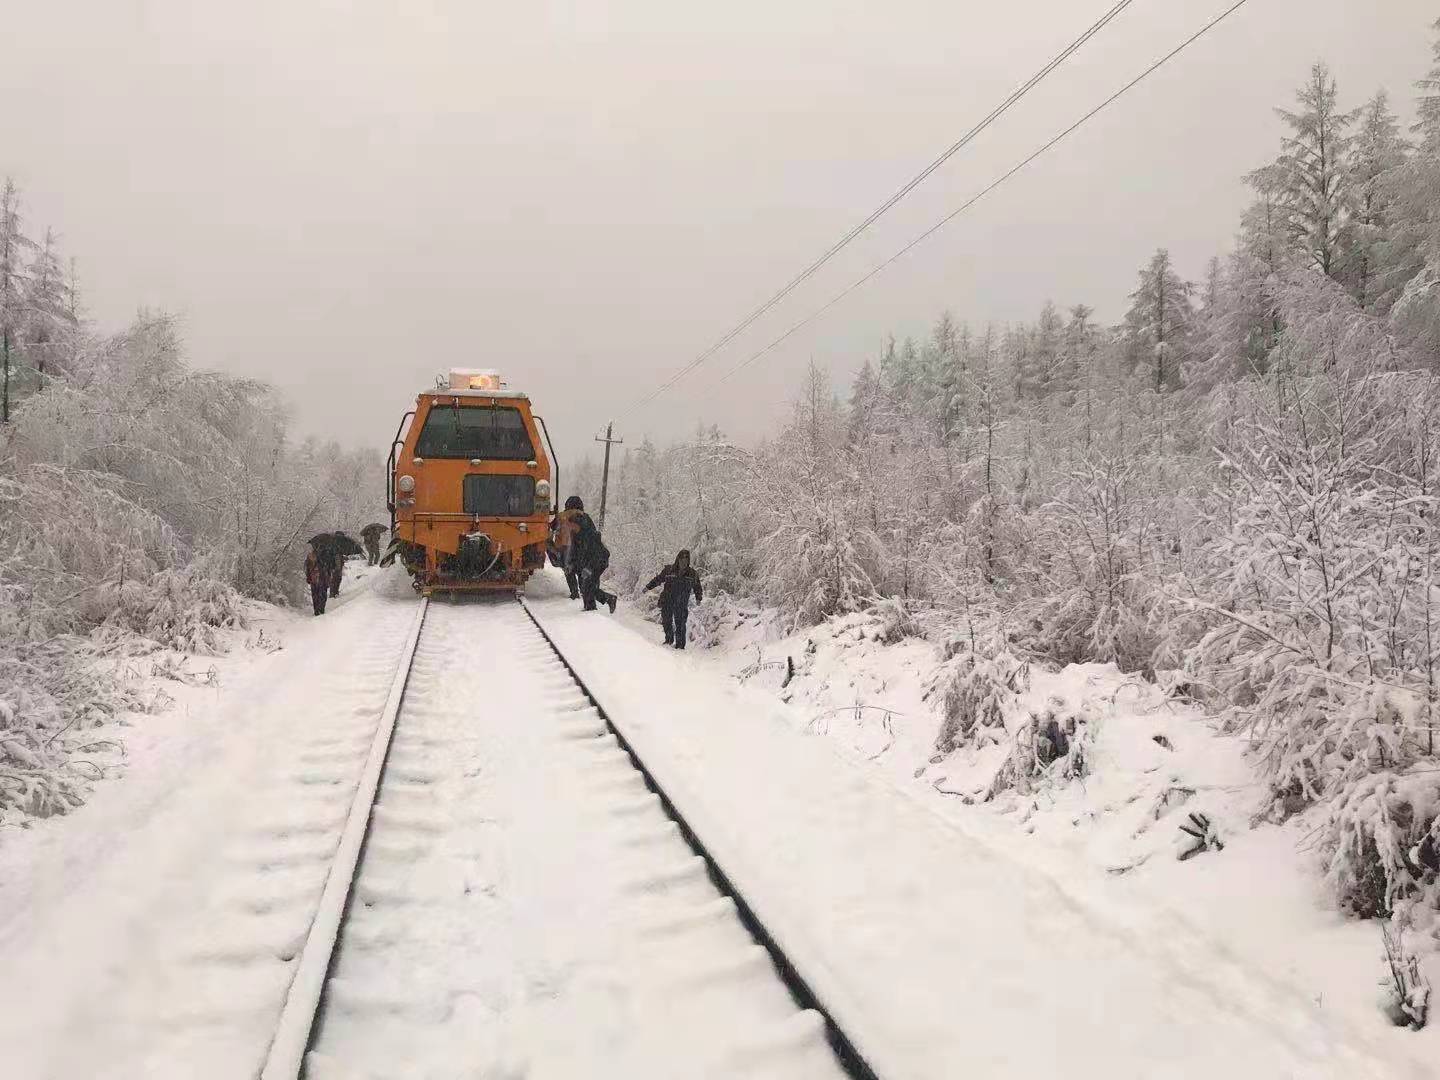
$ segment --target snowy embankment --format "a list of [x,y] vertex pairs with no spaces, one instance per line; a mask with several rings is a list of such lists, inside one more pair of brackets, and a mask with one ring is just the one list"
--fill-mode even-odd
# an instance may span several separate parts
[[[1326,809],[1318,807],[1278,825],[1258,819],[1268,791],[1242,737],[1221,735],[1206,714],[1136,675],[1123,675],[1112,665],[1071,665],[1060,670],[1000,664],[996,676],[1010,676],[1017,687],[994,704],[1006,713],[997,737],[942,751],[946,680],[963,657],[946,663],[942,649],[913,636],[886,645],[881,620],[853,615],[792,636],[778,635],[764,618],[733,619],[725,629],[723,645],[702,654],[705,664],[779,696],[803,731],[829,737],[847,756],[865,763],[908,793],[971,829],[983,829],[1012,856],[1043,867],[1074,864],[1107,877],[1103,887],[1123,902],[1150,905],[1178,923],[1194,925],[1237,955],[1314,1000],[1318,1008],[1407,1053],[1440,1055],[1440,1030],[1434,1024],[1419,1034],[1393,1028],[1388,1018],[1388,972],[1379,922],[1348,918],[1339,911],[1316,848]],[[1019,784],[997,783],[1017,744],[1026,742],[1026,718],[1054,719],[1075,752]],[[1440,984],[1440,952],[1427,958],[1431,984]],[[1205,832],[1204,821],[1221,846],[1201,845],[1194,834]],[[780,686],[787,657],[795,667],[788,685]]]
[[120,740],[126,748],[124,776],[99,783],[87,804],[69,815],[0,834],[0,954],[6,958],[0,986],[0,1033],[5,1075],[25,1078],[253,1076],[264,1054],[338,835],[415,606],[412,593],[362,571],[351,577],[323,619],[257,606],[252,626],[228,656],[210,660],[218,674],[212,685],[171,688],[177,704],[165,713],[133,717],[133,725],[96,733]]
[[[1238,741],[1213,737],[1201,719],[1102,666],[1032,674],[1019,706],[1055,716],[1088,758],[1083,775],[982,799],[1005,758],[1002,746],[934,755],[937,717],[924,692],[944,676],[937,650],[914,638],[882,646],[864,622],[838,622],[800,639],[753,640],[778,667],[756,666],[743,629],[722,649],[679,656],[639,637],[658,632],[631,609],[619,618],[577,611],[546,574],[533,587],[534,608],[754,909],[881,1076],[1308,1077],[1433,1076],[1436,1035],[1390,1029],[1374,1003],[1381,970],[1374,927],[1333,917],[1297,843],[1300,826],[1248,828],[1256,789]],[[263,1058],[416,607],[402,574],[366,582],[353,582],[325,619],[269,611],[249,631],[283,648],[241,650],[215,663],[221,686],[182,686],[177,707],[127,729],[128,775],[102,785],[76,814],[0,833],[0,1036],[6,1076],[252,1077]],[[555,755],[523,684],[515,683],[508,708],[481,715],[479,690],[458,684],[417,703],[416,728],[398,744],[401,778],[422,779],[442,832],[383,840],[362,885],[376,904],[356,926],[371,948],[401,952],[353,956],[340,966],[339,1013],[356,1033],[416,1018],[385,1003],[402,978],[391,961],[442,963],[483,939],[496,944],[449,973],[455,993],[428,1035],[459,1051],[473,1014],[492,1018],[491,1063],[562,1061],[567,1031],[575,1049],[637,1030],[669,996],[668,972],[689,988],[671,932],[633,952],[614,943],[649,938],[656,927],[640,907],[589,920],[581,909],[614,888],[631,895],[648,880],[639,863],[585,845],[582,824],[606,830],[604,806],[628,807],[634,777],[586,781],[587,766]],[[471,641],[460,626],[421,661],[430,667],[508,656],[513,640]],[[780,1019],[785,1032],[751,1049],[786,1073],[814,1047],[815,1028]],[[1175,825],[1193,810],[1210,815],[1225,846],[1178,862]],[[432,890],[462,883],[473,901],[464,919],[429,934]],[[566,1013],[551,996],[558,972],[614,1014]],[[567,878],[542,848],[562,826],[575,831]],[[675,878],[660,872],[654,913],[666,921]],[[497,982],[470,978],[504,947],[508,958]],[[694,957],[717,976],[728,970],[707,944]],[[676,916],[674,933],[708,930]],[[786,655],[796,671],[780,688]]]
[[[939,659],[924,643],[849,648],[839,641],[789,642],[798,669],[783,704],[771,689],[742,686],[713,669],[748,666],[754,655],[635,657],[633,631],[653,629],[584,613],[556,598],[534,603],[537,613],[743,893],[877,1071],[884,1077],[1063,1075],[1077,1076],[1400,1077],[1433,1075],[1434,1038],[1389,1028],[1374,1003],[1381,968],[1374,931],[1326,923],[1321,897],[1299,897],[1298,856],[1275,868],[1276,834],[1230,835],[1224,851],[1176,862],[1168,811],[1145,803],[1146,793],[1192,786],[1225,831],[1253,792],[1238,746],[1212,738],[1196,718],[1167,714],[1155,697],[1102,668],[1072,669],[1050,683],[1037,678],[1028,693],[1066,695],[1094,711],[1094,778],[1077,789],[1040,794],[1021,827],[936,790],[965,790],[967,778],[928,760],[937,720],[920,696]],[[829,724],[830,735],[846,735],[842,705],[853,719],[857,692],[890,707],[889,719],[856,722],[847,746],[805,734]],[[1311,981],[1311,958],[1287,957],[1324,939],[1329,980]],[[1131,725],[1141,725],[1155,752],[1187,763],[1178,773],[1167,757],[1144,758]],[[1255,898],[1256,917],[1244,920],[1247,892]],[[783,666],[754,673],[779,683]],[[1221,911],[1198,912],[1192,895]],[[784,658],[784,647],[767,647],[767,658]]]

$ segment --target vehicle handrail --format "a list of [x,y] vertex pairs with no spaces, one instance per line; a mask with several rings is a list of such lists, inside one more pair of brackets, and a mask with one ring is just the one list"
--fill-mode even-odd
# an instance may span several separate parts
[[387,508],[391,516],[391,532],[393,537],[396,523],[396,513],[394,484],[395,480],[396,452],[399,447],[403,446],[403,439],[402,434],[407,424],[415,415],[416,411],[412,410],[404,414],[398,426],[390,448],[387,460],[386,485],[386,498]]
[[552,442],[548,432],[548,428],[543,417],[539,415],[534,415],[534,419],[540,425],[549,453],[552,472],[553,495],[552,502],[552,511],[558,511],[560,504],[561,495],[560,480],[560,467],[558,459],[554,451]]

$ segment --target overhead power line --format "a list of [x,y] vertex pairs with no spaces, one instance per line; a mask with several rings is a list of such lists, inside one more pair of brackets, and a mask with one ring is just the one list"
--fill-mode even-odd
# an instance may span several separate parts
[[1199,40],[1245,5],[1249,0],[1238,0],[1233,4],[1102,102],[932,226],[917,236],[889,258],[874,267],[805,318],[796,323],[774,340],[732,368],[713,385],[723,384],[754,362],[768,354],[804,327],[809,325],[852,293],[880,274],[926,240],[935,234],[1143,82],[1162,67]]
[[785,298],[957,153],[982,133],[1134,2],[1134,0],[1118,0],[1106,13],[974,126],[816,259],[688,364],[673,374],[622,414],[622,419],[648,404],[678,383]]

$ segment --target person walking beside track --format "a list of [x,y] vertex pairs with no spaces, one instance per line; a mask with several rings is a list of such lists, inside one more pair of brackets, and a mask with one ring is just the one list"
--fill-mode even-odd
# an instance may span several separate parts
[[673,563],[665,567],[644,587],[647,592],[662,586],[660,609],[665,643],[679,650],[686,649],[689,604],[692,593],[697,604],[702,601],[702,589],[698,575],[691,564],[689,549],[681,549]]
[[342,530],[338,530],[331,534],[330,549],[331,560],[330,597],[338,597],[345,567],[345,561],[348,556],[363,554],[363,549],[361,545]]
[[383,534],[389,531],[388,526],[380,523],[372,523],[365,526],[361,531],[361,536],[365,549],[368,565],[373,566],[377,565],[381,558],[380,541]]
[[310,590],[314,615],[318,616],[325,613],[331,582],[329,563],[325,556],[326,549],[322,544],[312,541],[309,546],[304,565],[305,578]]
[[570,565],[576,575],[584,610],[597,610],[597,604],[605,604],[613,614],[616,609],[617,598],[600,587],[600,578],[609,566],[609,553],[594,522],[584,510],[583,501],[577,496],[571,496],[566,501],[565,510],[571,513],[573,532],[570,545]]

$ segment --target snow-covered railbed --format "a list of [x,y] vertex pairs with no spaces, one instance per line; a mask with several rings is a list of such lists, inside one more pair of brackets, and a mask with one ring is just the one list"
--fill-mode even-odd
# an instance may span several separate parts
[[613,736],[520,607],[514,603],[435,603],[427,616],[393,741],[356,889],[329,982],[308,1074],[314,1077],[653,1077],[710,1076],[812,1078],[841,1077],[818,1015],[797,1008],[764,950],[752,940]]
[[1015,859],[982,830],[961,827],[839,752],[825,739],[807,737],[783,704],[705,672],[694,658],[655,648],[637,653],[635,633],[615,619],[580,612],[562,598],[536,598],[530,605],[568,659],[865,1059],[886,1080],[961,1075],[971,1078],[1019,1076],[1253,1078],[1419,1077],[1433,1075],[1433,1065],[1401,1043],[1383,1043],[1198,928],[1103,891],[1078,865],[1073,874]]
[[196,731],[175,733],[185,755],[164,771],[116,782],[64,827],[71,842],[64,859],[32,866],[29,901],[1,923],[0,1073],[29,1080],[97,1077],[194,1078],[254,1077],[260,1068],[314,912],[416,609],[414,597],[352,584],[324,619],[290,620],[285,649],[259,664],[248,679],[226,688],[215,715],[192,718]]

